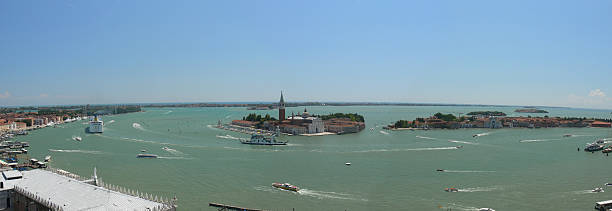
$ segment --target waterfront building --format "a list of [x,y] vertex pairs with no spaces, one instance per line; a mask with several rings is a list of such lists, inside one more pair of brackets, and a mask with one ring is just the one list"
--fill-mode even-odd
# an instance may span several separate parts
[[[289,118],[290,122],[281,123],[280,127],[283,132],[294,134],[306,134],[306,133],[310,134],[319,133],[325,132],[325,126],[323,121],[320,117],[311,116],[305,108],[304,113],[297,116],[293,115]],[[302,132],[300,133],[296,133],[296,131]],[[300,126],[300,129],[295,128]]]
[[279,105],[279,121],[282,121],[286,119],[285,110],[285,104],[282,91],[281,92],[281,93]]
[[484,128],[503,128],[502,121],[497,119],[497,117],[491,117],[487,119],[485,119],[484,124]]
[[591,123],[591,127],[599,127],[610,128],[612,125],[611,123],[599,121],[595,121]]
[[0,178],[0,209],[5,210],[113,210],[164,211],[175,211],[174,200],[164,200],[160,198],[123,188],[118,187],[104,183],[98,179],[95,173],[92,179],[86,180],[78,176],[66,171],[54,169],[50,170],[37,169],[28,171],[4,170]]
[[327,120],[324,121],[325,131],[330,132],[342,134],[345,133],[356,133],[364,129],[365,129],[365,123],[352,121],[350,119],[346,118],[335,118]]

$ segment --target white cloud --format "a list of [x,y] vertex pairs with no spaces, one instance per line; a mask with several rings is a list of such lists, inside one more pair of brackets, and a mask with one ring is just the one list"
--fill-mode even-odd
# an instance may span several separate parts
[[606,97],[606,94],[599,89],[594,89],[596,90],[591,90],[588,96],[593,97]]
[[3,93],[0,93],[0,99],[3,99],[11,97],[11,94],[7,91],[5,91],[3,95]]

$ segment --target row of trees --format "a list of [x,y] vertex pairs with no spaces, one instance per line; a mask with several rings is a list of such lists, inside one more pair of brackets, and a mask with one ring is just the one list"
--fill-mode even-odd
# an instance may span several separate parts
[[277,120],[273,117],[272,117],[268,114],[262,117],[262,116],[255,113],[252,113],[243,118],[243,120],[250,121],[261,122],[273,120]]
[[324,120],[327,120],[335,118],[347,118],[351,120],[352,121],[361,122],[365,122],[365,120],[363,116],[356,113],[348,113],[346,114],[342,113],[333,113],[335,114],[323,115],[319,115],[320,118]]

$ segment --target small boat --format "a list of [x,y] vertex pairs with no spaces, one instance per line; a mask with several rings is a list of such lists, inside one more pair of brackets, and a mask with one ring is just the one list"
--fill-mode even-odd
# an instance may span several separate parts
[[480,208],[479,211],[496,211],[494,209],[490,208]]
[[605,144],[605,140],[604,139],[600,139],[595,142],[597,144]]
[[49,162],[51,158],[51,157],[52,156],[49,155],[45,156],[44,160],[45,162]]
[[574,135],[570,134],[564,134],[563,137],[571,137]]
[[147,150],[146,149],[142,149],[141,152],[146,152]]
[[350,162],[346,162],[345,165],[350,166],[352,164]]
[[478,134],[474,134],[473,137],[478,137],[479,135]]
[[72,139],[76,141],[82,141],[82,138],[79,136],[73,136]]
[[456,188],[445,188],[444,190],[447,192],[458,192],[460,191]]
[[162,147],[163,150],[169,150],[169,148],[167,147]]
[[598,187],[592,190],[591,191],[595,193],[604,192],[603,188]]
[[159,155],[151,154],[139,154],[138,153],[137,158],[157,158],[158,156]]
[[602,150],[602,153],[612,153],[612,145],[610,146],[609,146]]
[[444,172],[446,170],[442,169],[437,169],[436,171],[440,172]]
[[587,144],[584,150],[585,151],[590,152],[599,151],[604,149],[604,146],[600,144],[594,143],[589,143],[591,144]]
[[300,190],[299,189],[297,186],[292,185],[288,183],[273,183],[272,186],[278,188],[282,189],[296,192]]
[[606,183],[603,185],[608,186],[612,186],[612,183]]
[[462,148],[464,147],[460,145],[455,147],[458,149]]

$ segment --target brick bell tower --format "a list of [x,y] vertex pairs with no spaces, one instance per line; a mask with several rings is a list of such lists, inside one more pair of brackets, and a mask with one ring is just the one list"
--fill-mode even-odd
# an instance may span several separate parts
[[285,104],[282,92],[281,90],[281,93],[279,105],[279,121],[281,121],[285,120]]

